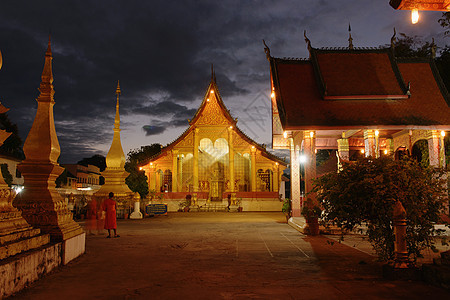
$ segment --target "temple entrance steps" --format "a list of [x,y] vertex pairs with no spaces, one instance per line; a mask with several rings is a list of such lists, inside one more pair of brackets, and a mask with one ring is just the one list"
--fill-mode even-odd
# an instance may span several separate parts
[[[190,206],[190,211],[197,212],[226,212],[228,211],[227,204],[224,204],[220,202],[218,203],[211,202],[213,203],[207,203],[200,205]],[[238,206],[236,205],[230,205],[230,212],[237,212],[238,210]]]

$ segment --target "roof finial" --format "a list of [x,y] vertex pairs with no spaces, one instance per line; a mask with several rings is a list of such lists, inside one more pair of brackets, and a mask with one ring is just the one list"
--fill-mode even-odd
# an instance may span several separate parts
[[116,90],[116,94],[120,95],[121,93],[119,82],[119,79],[118,81]]
[[212,62],[211,67],[211,81],[216,82],[216,78],[214,69],[213,64]]
[[391,49],[393,53],[395,49],[396,35],[396,31],[395,26],[393,29],[394,33],[392,37],[391,38]]
[[307,45],[307,48],[310,54],[310,58],[311,56],[311,50],[312,48],[311,43],[309,39],[306,35],[306,30],[304,30],[304,35],[305,41]]
[[349,25],[348,29],[349,33],[349,37],[348,42],[349,40],[349,47],[347,47],[351,50],[355,49],[354,48],[353,43],[352,44],[353,39],[351,35],[351,26],[349,21]]
[[49,33],[48,46],[46,53],[46,56],[52,56],[51,47],[51,33]]
[[116,107],[116,112],[114,125],[114,129],[120,129],[120,123],[119,106],[119,97],[121,93],[120,87],[119,84],[119,79],[118,81],[116,91],[117,98]]
[[264,38],[263,40],[263,43],[265,47],[264,50],[265,51],[267,60],[270,60],[271,56],[270,55],[270,49],[265,42]]
[[436,57],[436,51],[437,47],[435,43],[434,38],[432,38],[431,49],[431,55],[432,59],[435,59]]

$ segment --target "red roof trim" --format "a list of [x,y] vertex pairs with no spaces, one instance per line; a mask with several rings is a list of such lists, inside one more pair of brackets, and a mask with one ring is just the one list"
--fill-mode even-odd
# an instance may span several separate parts
[[394,100],[407,99],[410,97],[407,95],[351,95],[349,96],[323,96],[324,100],[387,100],[391,99]]

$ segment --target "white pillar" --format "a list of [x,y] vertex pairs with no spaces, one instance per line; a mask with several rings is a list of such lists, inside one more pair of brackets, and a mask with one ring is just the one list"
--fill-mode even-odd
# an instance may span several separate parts
[[370,157],[368,156],[375,157],[376,157],[375,150],[376,152],[376,146],[375,135],[374,130],[364,130],[364,134],[365,152],[365,157]]
[[142,219],[143,217],[142,213],[140,211],[140,197],[139,193],[136,192],[133,198],[135,202],[134,203],[134,211],[131,213],[130,218],[131,219]]
[[301,213],[300,177],[300,170],[299,153],[302,137],[302,132],[298,133],[298,131],[293,138],[289,138],[290,146],[290,171],[291,179],[290,177],[291,186],[290,193],[292,212],[293,217],[301,217]]

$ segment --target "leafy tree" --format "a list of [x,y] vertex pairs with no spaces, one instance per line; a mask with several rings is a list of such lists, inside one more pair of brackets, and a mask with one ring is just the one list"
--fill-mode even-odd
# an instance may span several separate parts
[[443,184],[442,171],[431,168],[424,168],[416,161],[410,158],[395,161],[387,157],[375,158],[363,158],[353,163],[344,163],[342,172],[336,173],[329,173],[315,180],[314,190],[317,194],[317,198],[323,210],[322,221],[326,224],[333,224],[344,230],[353,230],[360,225],[367,225],[367,236],[380,260],[391,260],[394,254],[393,209],[397,200],[403,204],[407,214],[407,243],[409,256],[414,260],[419,257],[422,250],[426,248],[434,249],[432,236],[436,231],[433,226],[435,222],[439,222],[447,198],[446,189]]
[[1,164],[1,173],[3,177],[6,184],[10,187],[11,187],[13,180],[13,178],[10,172],[9,171],[8,166],[5,162],[5,164]]
[[450,33],[450,12],[444,12],[441,19],[438,20],[438,21],[442,27],[446,28],[445,35],[449,35]]
[[0,154],[17,158],[21,160],[25,158],[22,148],[22,141],[18,133],[18,129],[17,125],[11,122],[8,117],[6,113],[0,115],[0,129],[12,133],[3,143],[0,147]]
[[127,161],[125,165],[125,170],[131,174],[126,178],[126,182],[130,189],[134,192],[138,192],[143,199],[149,193],[147,179],[145,175],[144,171],[140,171],[138,165],[144,162],[161,151],[161,144],[153,144],[151,145],[143,146],[139,149],[135,149],[130,151],[127,156]]

